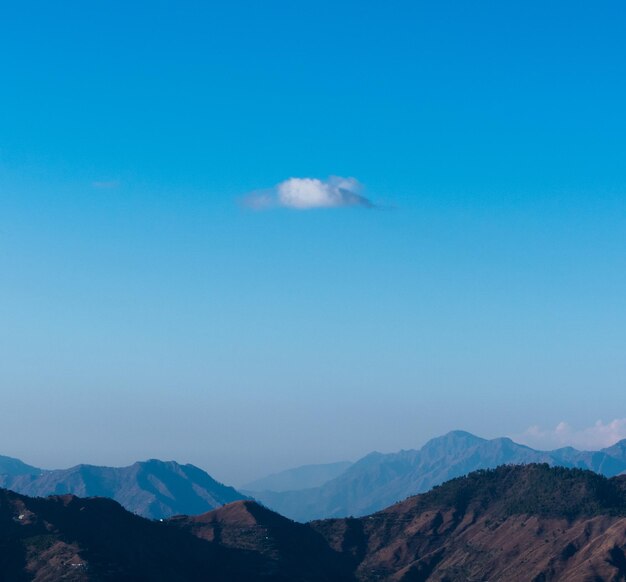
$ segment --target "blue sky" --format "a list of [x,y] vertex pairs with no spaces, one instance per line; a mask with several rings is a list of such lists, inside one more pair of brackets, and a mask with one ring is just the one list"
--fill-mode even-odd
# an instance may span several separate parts
[[[623,2],[268,2],[23,2],[2,6],[0,17],[0,368],[2,453],[48,467],[84,462],[120,464],[151,456],[194,462],[223,480],[238,481],[296,464],[355,458],[370,451],[415,447],[445,431],[462,427],[485,436],[515,435],[536,445],[574,444],[595,446],[626,433],[626,80]],[[280,207],[278,185],[292,178],[315,179],[326,189],[332,175],[356,180],[345,184],[372,204],[303,209]],[[250,209],[250,196],[267,196],[272,204]],[[565,433],[553,430],[562,420],[571,427]]]

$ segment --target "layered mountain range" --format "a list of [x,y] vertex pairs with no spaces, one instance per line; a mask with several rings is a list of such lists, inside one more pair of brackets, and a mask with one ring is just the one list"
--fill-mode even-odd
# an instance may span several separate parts
[[0,579],[15,581],[78,581],[193,582],[203,580],[223,581],[362,582],[465,582],[469,580],[489,580],[493,582],[606,582],[626,579],[626,476],[609,479],[590,471],[533,464],[478,471],[456,479],[369,516],[296,523],[252,501],[238,501],[199,516],[178,516],[162,522],[147,520],[128,512],[111,499],[82,499],[69,495],[35,499],[0,489]]
[[463,431],[453,431],[441,437],[432,439],[420,449],[387,454],[374,452],[357,461],[336,477],[319,486],[291,491],[245,491],[250,495],[283,515],[302,522],[329,517],[362,516],[379,510],[412,495],[427,491],[436,485],[478,469],[486,469],[508,464],[546,463],[552,466],[588,469],[609,477],[614,476],[626,471],[626,440],[599,451],[579,451],[570,447],[549,451],[540,451],[515,443],[510,438],[483,439]]
[[304,466],[275,474],[248,484],[245,489],[239,491],[220,483],[198,467],[154,460],[139,462],[127,467],[118,468],[83,465],[61,470],[43,470],[9,457],[0,457],[0,486],[30,496],[61,494],[108,497],[117,501],[130,511],[151,519],[161,519],[180,514],[200,514],[236,500],[253,498],[288,518],[303,522],[332,517],[360,516],[375,512],[415,494],[424,492],[448,480],[479,469],[486,469],[508,464],[546,463],[552,466],[588,469],[611,478],[626,471],[626,440],[599,451],[579,451],[570,447],[549,451],[540,451],[518,444],[507,438],[483,439],[462,431],[454,431],[428,442],[420,449],[385,454],[374,452],[353,463],[346,462]]
[[190,464],[182,465],[172,461],[150,460],[119,468],[81,465],[61,470],[41,470],[8,457],[0,457],[0,486],[26,495],[41,497],[54,494],[72,494],[84,497],[106,497],[116,500],[128,510],[148,518],[160,519],[179,514],[200,514],[233,501],[248,498],[233,488],[219,483],[202,470]]

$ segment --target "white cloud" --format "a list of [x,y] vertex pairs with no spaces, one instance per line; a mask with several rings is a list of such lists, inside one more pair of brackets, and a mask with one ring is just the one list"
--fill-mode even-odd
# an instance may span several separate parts
[[374,204],[367,198],[359,193],[363,189],[357,179],[332,176],[326,180],[322,180],[314,178],[290,178],[280,183],[275,187],[269,190],[251,194],[244,200],[247,206],[256,209],[275,207],[282,207],[301,210],[306,210],[319,208],[362,207],[373,208]]
[[592,426],[580,429],[575,429],[563,420],[552,429],[545,429],[535,425],[528,428],[523,434],[513,437],[516,441],[536,448],[551,449],[566,446],[572,446],[579,449],[596,450],[610,446],[619,441],[626,438],[626,417],[605,423],[600,419]]

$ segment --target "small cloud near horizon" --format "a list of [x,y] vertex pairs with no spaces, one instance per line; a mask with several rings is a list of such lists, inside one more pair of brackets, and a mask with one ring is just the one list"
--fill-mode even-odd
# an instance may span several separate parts
[[568,446],[585,450],[596,450],[608,447],[621,440],[626,439],[626,418],[618,418],[606,423],[600,420],[591,426],[577,430],[563,420],[553,428],[544,429],[537,425],[531,426],[523,433],[512,438],[516,441],[534,448],[552,449]]
[[347,178],[336,176],[332,176],[325,180],[314,178],[290,178],[267,190],[253,192],[244,198],[244,205],[249,208],[257,210],[280,207],[301,210],[306,210],[322,208],[336,208],[355,207],[372,208],[376,207],[370,200],[361,194],[362,186],[355,178]]

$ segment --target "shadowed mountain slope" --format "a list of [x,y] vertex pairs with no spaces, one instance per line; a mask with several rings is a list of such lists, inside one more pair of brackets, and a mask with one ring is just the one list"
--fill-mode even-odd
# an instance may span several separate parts
[[0,489],[0,580],[50,582],[63,579],[72,582],[108,581],[163,582],[229,581],[316,582],[465,582],[473,580],[500,582],[612,582],[626,579],[626,476],[608,479],[593,472],[531,464],[478,471],[456,479],[369,516],[360,518],[333,519],[300,524],[285,518],[252,501],[238,501],[199,516],[178,516],[164,522],[149,521],[130,513],[109,498],[80,499],[70,495],[33,499]]
[[170,522],[150,521],[127,512],[118,503],[106,498],[79,498],[69,495],[45,498],[31,498],[0,489],[0,580],[14,582],[28,581],[45,582],[67,581],[158,582],[252,582],[261,581],[284,582],[349,582],[355,579],[343,564],[344,558],[329,547],[321,535],[307,526],[292,522],[252,502],[237,502],[205,516],[176,518]]
[[377,511],[411,495],[423,492],[450,479],[480,469],[492,468],[505,464],[547,463],[551,465],[590,469],[608,476],[614,476],[626,470],[626,443],[622,442],[602,451],[582,452],[569,447],[552,451],[538,451],[513,442],[510,438],[483,439],[462,431],[455,431],[427,442],[420,450],[407,450],[389,454],[373,453],[356,462],[341,475],[319,487],[306,490],[282,492],[254,492],[253,496],[280,513],[298,521],[305,521],[330,517],[359,516]]
[[294,522],[252,501],[239,501],[200,516],[178,516],[171,519],[168,523],[191,533],[197,537],[230,549],[244,550],[261,554],[273,564],[274,574],[286,580],[309,579],[323,581],[327,580],[339,582],[353,580],[349,560],[344,556],[330,548],[322,535],[306,525]]
[[0,489],[0,580],[9,582],[34,581],[38,582],[107,580],[119,582],[198,582],[207,580],[247,582],[268,579],[256,572],[263,571],[265,562],[261,555],[229,549],[205,542],[188,533],[159,522],[152,522],[127,512],[116,502],[105,498],[83,499],[69,495],[34,499]]
[[108,497],[117,501],[127,509],[145,517],[156,519],[179,514],[199,514],[239,499],[248,498],[235,490],[216,481],[203,471],[192,465],[180,465],[172,461],[168,462],[151,460],[144,462],[139,462],[127,467],[117,468],[81,465],[65,470],[42,471],[38,474],[0,475],[0,486],[31,496],[45,496],[53,494],[72,494],[85,497],[97,496]]

